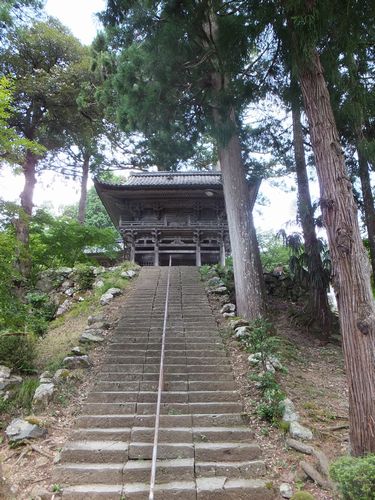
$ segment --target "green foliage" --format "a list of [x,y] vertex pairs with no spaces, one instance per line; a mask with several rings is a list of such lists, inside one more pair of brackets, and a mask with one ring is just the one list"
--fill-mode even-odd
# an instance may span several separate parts
[[34,369],[35,349],[33,340],[29,335],[20,333],[12,333],[2,332],[0,335],[0,364],[3,364],[14,370],[24,372],[32,372]]
[[248,352],[255,353],[259,353],[260,357],[260,361],[263,368],[265,371],[267,359],[277,351],[280,345],[280,339],[273,334],[273,328],[270,322],[260,317],[249,324],[249,335],[244,340],[245,345]]
[[275,268],[280,267],[286,269],[289,263],[289,252],[285,245],[281,244],[279,238],[275,235],[271,233],[262,233],[257,235],[258,239],[262,264],[263,269],[267,272],[272,272]]
[[77,264],[74,269],[75,279],[81,291],[82,290],[87,290],[91,289],[93,284],[95,280],[95,275],[92,266],[87,265],[83,264]]
[[371,454],[364,457],[341,457],[330,465],[330,474],[333,480],[338,483],[338,487],[342,495],[344,500],[375,500],[375,454]]
[[14,400],[15,405],[26,410],[31,410],[33,397],[37,388],[40,384],[37,378],[31,378],[23,381],[19,388],[17,390]]
[[89,263],[90,259],[85,251],[90,248],[100,249],[101,253],[111,258],[115,258],[119,249],[118,245],[116,241],[118,236],[114,229],[91,227],[79,224],[77,221],[64,216],[60,217],[55,217],[44,211],[40,210],[35,215],[32,220],[30,227],[30,250],[34,266],[38,269],[43,268],[50,268],[62,266],[67,266],[72,267],[78,263]]
[[315,500],[315,497],[311,494],[309,492],[299,491],[292,495],[291,500]]
[[263,394],[262,400],[257,406],[257,413],[259,417],[271,423],[275,424],[279,421],[283,414],[284,406],[283,402],[285,398],[285,393],[278,387],[271,389],[267,389]]

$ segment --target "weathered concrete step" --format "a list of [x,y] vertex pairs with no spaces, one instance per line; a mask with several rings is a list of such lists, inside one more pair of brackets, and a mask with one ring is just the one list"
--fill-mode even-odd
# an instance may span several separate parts
[[[155,500],[196,500],[196,485],[194,481],[175,481],[156,485],[155,490]],[[126,500],[147,500],[149,497],[149,483],[125,483],[123,493]]]
[[[182,391],[164,391],[162,394],[162,403],[200,403],[205,402],[209,403],[234,402],[234,403],[239,401],[239,396],[237,391],[198,391],[194,392]],[[118,391],[96,391],[90,393],[86,401],[89,403],[128,403],[132,402],[145,403],[155,403],[157,400],[157,393],[154,391]]]
[[[125,382],[118,380],[120,381],[100,381],[95,384],[95,391],[99,392],[102,391],[135,391],[148,392],[152,391],[154,392],[158,390],[158,381],[153,382],[134,381]],[[187,391],[188,387],[188,381],[178,381],[176,382],[168,382],[164,384],[165,392],[174,392]]]
[[228,426],[224,427],[193,427],[193,440],[196,442],[237,442],[241,443],[248,442],[253,442],[254,438],[254,432],[250,428],[243,426]]
[[107,484],[100,485],[98,484],[83,484],[74,486],[70,486],[64,489],[62,494],[64,500],[118,500],[122,499],[123,487],[122,483],[117,485]]
[[225,462],[221,461],[207,462],[203,462],[195,461],[195,473],[196,477],[212,477],[219,476],[231,478],[244,478],[248,479],[255,478],[259,478],[264,476],[266,472],[265,464],[263,460],[245,460],[247,461],[235,462]]
[[236,442],[224,443],[203,443],[194,443],[195,455],[196,461],[223,461],[227,462],[236,461],[234,462],[256,459],[260,457],[261,451],[258,445],[254,443],[240,443]]
[[64,447],[61,453],[61,463],[73,462],[74,463],[80,463],[84,462],[89,463],[120,463],[126,461],[128,457],[128,443],[116,441],[69,441]]
[[134,415],[114,415],[103,414],[101,415],[90,415],[78,416],[75,421],[75,428],[79,429],[90,428],[117,428],[115,427],[124,428],[130,428],[133,426],[135,418]]
[[197,500],[270,500],[275,498],[274,493],[268,488],[265,481],[257,479],[229,479],[225,477],[205,478],[199,478],[196,480],[197,488]]
[[73,432],[71,437],[75,440],[100,440],[123,441],[129,441],[131,433],[131,427],[87,427],[85,428],[76,428]]
[[[159,459],[194,458],[194,448],[192,443],[167,443],[159,442],[158,447],[158,455]],[[153,443],[135,442],[131,442],[129,446],[128,456],[129,460],[139,459],[150,460],[152,459],[153,447]]]
[[[221,403],[190,403],[186,404],[182,403],[162,403],[160,409],[160,414],[212,414],[233,413],[242,411],[242,404],[235,402],[233,403],[223,402]],[[137,414],[145,415],[155,412],[155,404],[149,403],[137,403]]]
[[[181,481],[194,481],[194,460],[191,458],[179,458],[177,459],[157,460],[157,466],[156,483],[159,484],[172,481],[177,478]],[[125,483],[132,483],[143,482],[147,483],[150,479],[151,467],[151,460],[130,460],[125,464],[124,471],[124,479]]]
[[83,405],[82,410],[82,415],[112,415],[131,415],[136,413],[136,403],[92,403],[88,402]]
[[114,463],[110,464],[104,463],[68,463],[56,466],[53,475],[53,483],[64,485],[75,485],[84,483],[103,484],[122,484],[123,478],[124,463]]
[[[192,431],[191,427],[163,427],[159,429],[159,442],[168,443],[191,443],[192,445],[193,439]],[[133,427],[131,434],[131,442],[153,443],[154,439],[154,427]]]

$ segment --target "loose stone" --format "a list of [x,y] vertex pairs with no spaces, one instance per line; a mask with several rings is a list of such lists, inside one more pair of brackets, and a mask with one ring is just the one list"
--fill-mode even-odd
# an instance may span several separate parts
[[10,442],[16,442],[28,439],[36,439],[44,436],[47,432],[47,430],[35,424],[30,423],[26,420],[19,418],[15,418],[8,426],[5,432]]
[[280,489],[280,493],[283,498],[291,498],[293,495],[293,490],[290,484],[286,483],[282,483],[279,488]]
[[86,354],[82,356],[69,356],[65,358],[64,357],[63,364],[64,364],[66,368],[73,369],[85,368],[89,368],[91,365],[89,358]]
[[234,312],[236,308],[235,304],[231,303],[227,303],[222,307],[220,311],[222,314],[227,313],[234,313]]
[[313,439],[313,435],[311,430],[303,426],[296,421],[292,421],[290,424],[289,431],[290,434],[293,438],[305,440],[309,440]]
[[42,384],[38,386],[35,392],[33,399],[33,407],[41,409],[41,408],[45,408],[51,400],[53,396],[54,392],[54,387],[55,387],[53,383],[42,383]]
[[299,417],[295,410],[295,408],[293,402],[288,398],[286,398],[283,403],[284,403],[284,409],[282,419],[285,422],[289,422],[289,423],[298,421]]

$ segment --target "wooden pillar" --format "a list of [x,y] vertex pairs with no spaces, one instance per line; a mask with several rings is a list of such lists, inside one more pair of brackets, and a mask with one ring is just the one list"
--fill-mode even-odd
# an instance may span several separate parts
[[135,263],[135,239],[133,238],[130,242],[130,262]]
[[200,231],[196,231],[195,235],[196,247],[196,266],[200,267],[202,265],[201,262],[201,248],[200,244],[201,240],[200,235]]
[[155,230],[154,231],[154,238],[153,236],[154,244],[154,266],[159,266],[159,231]]
[[225,260],[226,256],[225,245],[225,236],[223,232],[219,240],[220,242],[220,262],[219,262],[221,266],[225,267]]

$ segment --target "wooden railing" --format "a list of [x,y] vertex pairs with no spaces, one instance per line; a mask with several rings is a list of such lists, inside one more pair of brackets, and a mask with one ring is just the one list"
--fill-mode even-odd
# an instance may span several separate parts
[[183,222],[175,221],[129,221],[120,219],[119,225],[120,229],[145,228],[188,228],[211,228],[226,229],[228,226],[227,222],[221,222],[209,220],[205,221],[204,220],[198,221],[181,221]]

